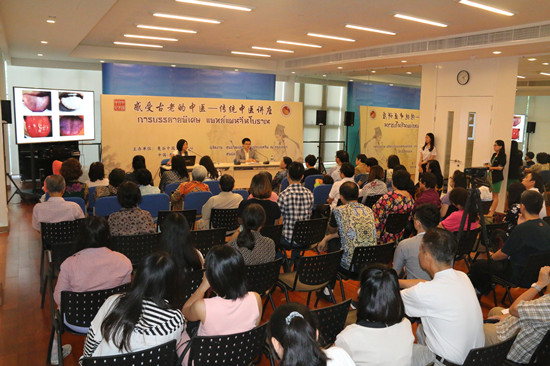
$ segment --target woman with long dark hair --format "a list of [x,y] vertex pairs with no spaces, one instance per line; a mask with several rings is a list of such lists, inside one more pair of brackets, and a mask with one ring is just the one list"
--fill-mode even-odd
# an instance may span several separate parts
[[508,188],[512,184],[520,181],[521,174],[522,160],[522,152],[519,150],[517,141],[513,140],[511,143],[509,165],[507,185]]
[[507,162],[506,158],[504,141],[500,140],[496,140],[493,146],[494,149],[489,166],[488,166],[491,183],[493,202],[487,216],[492,216],[496,210],[499,202],[499,195],[502,183],[504,179],[503,174],[503,169]]
[[189,176],[184,156],[177,155],[172,157],[171,170],[165,171],[162,175],[159,185],[160,191],[164,193],[166,185],[173,183],[181,183],[189,181]]
[[437,182],[436,186],[436,190],[441,193],[441,192],[443,188],[443,182],[444,180],[441,168],[439,162],[436,160],[430,160],[427,165],[426,170],[426,171],[431,173],[435,175],[436,177]]
[[339,347],[332,347],[326,350],[322,349],[318,342],[319,331],[316,319],[307,307],[301,304],[295,303],[287,303],[276,308],[271,317],[269,324],[271,337],[270,339],[274,352],[281,360],[280,366],[297,366],[301,365],[316,366],[354,366],[355,364],[348,354]]
[[170,254],[180,271],[185,272],[197,270],[201,270],[204,264],[204,260],[200,252],[190,243],[190,231],[188,223],[184,216],[181,213],[171,212],[164,220],[161,225],[160,249]]
[[389,366],[407,366],[411,364],[412,353],[414,338],[409,320],[405,317],[404,306],[400,293],[397,272],[384,264],[373,264],[362,271],[360,277],[359,304],[357,308],[357,323],[346,327],[336,338],[335,345],[344,349],[352,358],[356,365]]
[[426,167],[428,162],[436,158],[437,152],[435,145],[435,138],[433,133],[427,133],[425,137],[425,143],[420,150],[419,167],[421,173],[426,172]]
[[129,292],[125,294],[119,294],[109,297],[99,310],[91,324],[84,346],[83,357],[94,357],[114,355],[129,353],[153,347],[174,340],[179,340],[184,328],[184,318],[176,303],[177,291],[181,289],[177,266],[167,253],[153,253],[144,259],[137,272]]
[[208,173],[207,176],[208,177],[204,180],[217,180],[219,176],[219,173],[217,169],[216,169],[212,160],[207,154],[200,159],[199,165],[201,165],[205,167]]

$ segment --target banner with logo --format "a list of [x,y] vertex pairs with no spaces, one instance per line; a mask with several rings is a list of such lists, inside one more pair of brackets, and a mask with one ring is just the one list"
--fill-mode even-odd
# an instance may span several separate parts
[[154,174],[162,159],[169,158],[180,138],[188,141],[190,155],[197,155],[197,164],[201,155],[209,155],[215,163],[233,163],[236,151],[242,148],[241,140],[246,137],[251,138],[252,146],[259,154],[261,160],[271,160],[278,161],[284,156],[288,156],[297,161],[303,161],[303,112],[301,103],[251,100],[245,100],[116,95],[101,95],[102,130],[102,158],[107,172],[116,167],[131,170],[131,162],[134,155],[143,155],[146,159],[147,168]]
[[417,143],[419,120],[419,110],[415,109],[405,109],[380,107],[360,106],[360,120],[361,152],[378,160],[380,166],[387,168],[387,157],[393,154],[398,156],[402,165],[404,165],[411,174],[415,173],[417,168],[416,163],[419,153]]

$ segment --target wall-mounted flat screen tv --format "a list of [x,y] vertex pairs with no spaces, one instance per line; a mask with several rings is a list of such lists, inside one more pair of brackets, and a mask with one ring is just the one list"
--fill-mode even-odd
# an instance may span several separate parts
[[94,91],[89,91],[19,87],[13,87],[13,99],[17,144],[40,143],[69,141],[94,140]]

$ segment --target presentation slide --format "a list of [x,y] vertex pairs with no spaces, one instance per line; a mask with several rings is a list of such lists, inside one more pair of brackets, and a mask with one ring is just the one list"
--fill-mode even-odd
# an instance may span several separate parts
[[13,97],[17,144],[40,143],[70,141],[93,140],[95,135],[94,126],[94,91],[88,91],[34,88],[22,87],[14,87]]

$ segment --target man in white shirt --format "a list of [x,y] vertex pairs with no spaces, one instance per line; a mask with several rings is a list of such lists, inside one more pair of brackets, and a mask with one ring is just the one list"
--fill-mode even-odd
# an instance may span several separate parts
[[49,175],[45,181],[45,190],[49,193],[50,197],[48,201],[36,204],[33,209],[32,226],[36,231],[41,231],[41,223],[56,223],[66,221],[72,221],[77,219],[84,218],[84,214],[81,208],[77,203],[64,200],[63,196],[65,189],[65,181],[63,177],[59,175]]
[[469,279],[465,273],[452,269],[451,264],[457,246],[457,242],[453,234],[443,229],[435,228],[426,232],[420,246],[419,255],[420,266],[432,276],[433,280],[427,281],[419,279],[413,280],[400,280],[400,287],[405,288],[401,292],[406,314],[411,317],[421,317],[422,324],[417,329],[417,344],[414,344],[412,366],[423,366],[432,362],[436,365],[462,365],[470,350],[474,348],[483,347],[485,342],[484,337],[482,312],[473,287]]
[[336,160],[337,165],[330,169],[328,173],[334,180],[336,182],[342,179],[339,174],[341,166],[344,163],[349,163],[349,157],[348,153],[344,150],[338,150],[336,153],[335,162]]
[[235,180],[230,174],[224,174],[220,179],[219,183],[221,191],[218,195],[213,196],[203,205],[202,212],[202,218],[196,223],[199,230],[209,229],[210,217],[211,211],[213,208],[220,209],[227,209],[238,208],[242,200],[242,195],[231,192],[233,191]]
[[327,201],[331,206],[331,209],[337,207],[338,200],[340,199],[340,188],[342,184],[349,181],[355,183],[354,178],[354,174],[355,168],[349,163],[343,163],[340,168],[339,172],[339,180],[334,183],[329,194]]

